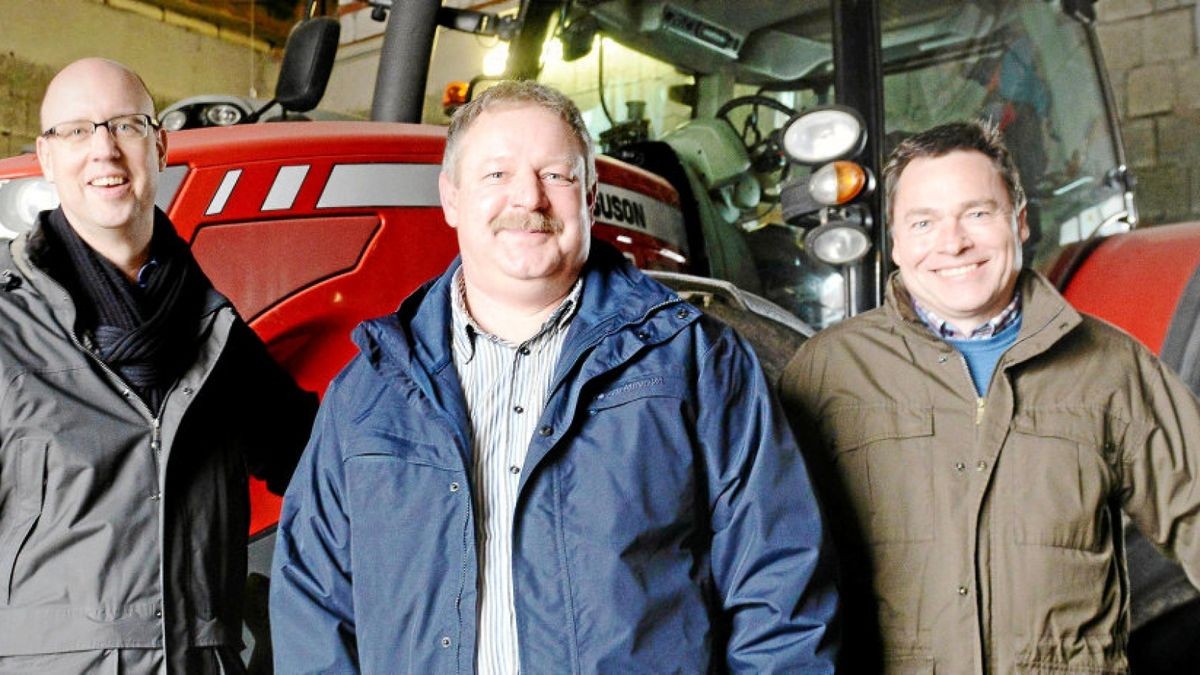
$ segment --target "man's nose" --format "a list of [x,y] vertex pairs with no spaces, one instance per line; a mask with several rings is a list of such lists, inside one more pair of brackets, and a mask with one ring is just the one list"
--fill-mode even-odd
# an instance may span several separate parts
[[119,148],[115,138],[107,126],[102,124],[96,127],[89,141],[89,153],[92,157],[105,159],[119,155]]
[[971,241],[967,231],[958,218],[947,218],[940,225],[937,232],[936,245],[939,252],[947,254],[957,254],[971,246]]
[[546,196],[544,186],[538,173],[532,170],[518,172],[512,181],[509,202],[510,206],[522,207],[531,212],[543,210],[546,204]]

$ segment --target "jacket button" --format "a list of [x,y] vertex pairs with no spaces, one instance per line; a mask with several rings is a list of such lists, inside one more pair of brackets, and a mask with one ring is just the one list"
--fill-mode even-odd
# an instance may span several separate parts
[[957,589],[957,593],[961,596],[966,596],[968,593],[968,589],[964,586],[959,585]]
[[976,466],[976,470],[980,472],[985,471],[987,467],[987,462],[980,460]]
[[440,639],[440,643],[443,648],[447,648],[451,646],[451,640],[449,636],[444,636]]
[[552,426],[544,426],[540,428],[538,433],[543,437],[549,437],[553,432]]
[[964,471],[966,467],[965,463],[961,462],[956,462],[954,466],[956,470],[956,471],[960,472]]
[[939,355],[938,359],[938,363],[946,363],[949,358],[949,356],[948,355],[943,353]]
[[688,317],[690,313],[686,308],[679,308],[676,313],[676,317],[679,319],[684,319]]
[[161,498],[161,494],[156,492],[151,494],[150,499],[153,501],[159,501]]
[[190,387],[183,387],[182,389],[182,393],[186,396],[191,396],[194,392],[194,390]]
[[161,609],[156,609],[153,615],[157,618],[161,618],[163,613]]
[[635,334],[637,338],[644,341],[650,339],[650,333],[645,330],[638,330]]
[[457,482],[451,482],[449,486],[449,491],[453,493],[460,491],[460,484]]

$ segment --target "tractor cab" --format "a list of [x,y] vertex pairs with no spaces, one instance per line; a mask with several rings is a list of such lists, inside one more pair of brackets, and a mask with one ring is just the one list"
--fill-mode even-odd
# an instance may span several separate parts
[[[1129,229],[1137,222],[1133,193],[1093,26],[1092,2],[930,2],[926,0],[750,2],[631,0],[579,2],[528,0],[512,18],[441,8],[435,13],[444,27],[508,38],[506,77],[536,78],[567,93],[576,101],[605,154],[664,178],[678,194],[689,248],[687,271],[724,280],[770,299],[817,329],[877,305],[891,263],[880,182],[882,158],[906,135],[944,122],[981,117],[1000,127],[1017,161],[1029,199],[1030,238],[1024,251],[1027,263],[1046,271],[1069,244]],[[380,78],[396,83],[415,76],[414,64],[381,63]],[[496,78],[480,76],[456,90],[472,96]],[[603,188],[596,215],[602,224],[613,205]],[[376,115],[394,112],[376,96]]]

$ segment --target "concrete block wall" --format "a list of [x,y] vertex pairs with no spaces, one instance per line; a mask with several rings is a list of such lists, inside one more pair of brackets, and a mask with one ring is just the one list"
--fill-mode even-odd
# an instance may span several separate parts
[[1097,29],[1116,99],[1129,162],[1139,180],[1138,206],[1145,225],[1200,219],[1200,52],[1197,48],[1199,18],[1196,0],[1102,0],[1097,4],[1098,18]]
[[228,93],[246,96],[255,90],[261,98],[269,98],[277,75],[281,53],[268,44],[189,17],[183,17],[151,3],[137,0],[3,0],[0,4],[0,157],[12,156],[31,146],[39,130],[38,108],[46,85],[55,72],[68,63],[84,56],[100,56],[118,60],[137,70],[146,82],[159,109],[181,98],[206,93]]

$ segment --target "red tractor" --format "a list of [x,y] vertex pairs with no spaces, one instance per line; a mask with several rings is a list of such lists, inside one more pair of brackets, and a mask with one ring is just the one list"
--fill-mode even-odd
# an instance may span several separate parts
[[[770,370],[776,371],[794,348],[815,330],[877,305],[891,264],[880,193],[874,186],[885,153],[906,134],[954,119],[988,117],[1000,126],[1017,159],[1029,197],[1031,236],[1024,260],[1049,274],[1079,308],[1125,327],[1200,390],[1200,223],[1137,229],[1136,199],[1094,28],[1094,1],[760,0],[521,0],[509,16],[443,7],[439,0],[371,1],[375,18],[387,21],[370,122],[324,121],[251,124],[263,111],[217,98],[193,101],[166,120],[176,127],[158,197],[206,271],[304,388],[320,392],[353,353],[348,331],[362,319],[390,312],[418,284],[441,271],[456,252],[455,239],[443,221],[436,189],[445,129],[419,123],[428,106],[426,80],[431,60],[446,59],[434,43],[453,51],[457,34],[496,36],[509,44],[506,77],[537,77],[573,95],[602,146],[595,234],[752,338]],[[1161,560],[1143,539],[1130,538],[1135,666],[1147,671],[1200,649],[1196,632],[1173,634],[1199,603],[1180,570]],[[275,97],[286,112],[307,113],[322,97],[337,42],[338,22],[320,17],[301,23],[289,44]],[[0,232],[18,233],[57,200],[31,155],[0,161]],[[255,484],[251,552],[251,592],[260,600],[280,502]],[[469,96],[492,80],[481,75],[456,91]],[[250,642],[265,635],[251,617]],[[257,649],[251,665],[262,666],[265,650]]]

